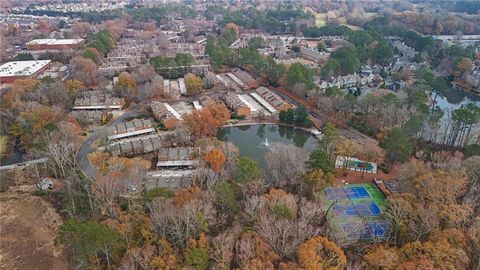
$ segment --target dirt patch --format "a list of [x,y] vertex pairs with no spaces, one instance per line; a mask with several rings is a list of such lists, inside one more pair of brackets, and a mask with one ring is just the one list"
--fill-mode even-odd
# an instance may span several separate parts
[[397,178],[399,174],[400,167],[399,165],[395,165],[391,167],[389,174],[387,174],[380,170],[378,170],[377,174],[364,173],[341,169],[342,168],[337,168],[335,172],[335,178],[337,184],[350,183],[370,183],[374,180],[378,180],[389,181],[393,180]]
[[27,193],[21,194],[8,192],[0,195],[0,269],[69,269],[65,248],[55,245],[54,239],[62,222],[61,218],[50,204],[46,202],[40,197],[33,196]]

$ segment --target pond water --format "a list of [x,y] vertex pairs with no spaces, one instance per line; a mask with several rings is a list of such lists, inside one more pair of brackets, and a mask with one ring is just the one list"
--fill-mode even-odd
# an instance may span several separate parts
[[461,90],[457,90],[451,89],[445,97],[438,96],[436,101],[437,101],[436,105],[438,105],[445,113],[445,115],[450,115],[454,110],[459,108],[463,105],[474,102],[478,106],[480,106],[480,97],[470,93]]
[[230,127],[221,128],[218,133],[217,136],[220,140],[234,143],[240,149],[240,156],[246,156],[257,160],[262,168],[265,168],[265,155],[268,151],[268,147],[273,143],[277,143],[292,144],[309,152],[315,150],[317,146],[317,139],[312,135],[304,130],[292,127],[270,124],[261,124],[257,125],[250,125]]
[[[440,107],[443,110],[444,114],[441,120],[441,125],[438,130],[438,134],[437,141],[441,142],[446,134],[449,124],[451,117],[453,111],[459,108],[463,105],[466,105],[470,103],[473,103],[480,107],[480,97],[470,93],[460,90],[451,89],[444,97],[438,96],[436,100],[436,105]],[[435,95],[435,93],[432,93],[432,99]],[[473,132],[479,132],[474,130]],[[476,136],[472,136],[472,140],[473,138]]]

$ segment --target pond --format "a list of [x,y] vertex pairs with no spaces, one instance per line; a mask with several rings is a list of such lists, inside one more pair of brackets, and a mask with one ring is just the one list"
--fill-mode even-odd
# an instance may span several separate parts
[[262,168],[265,168],[265,155],[268,151],[268,147],[273,143],[291,144],[310,152],[316,149],[317,145],[315,137],[306,131],[302,129],[291,127],[272,124],[259,124],[257,125],[253,125],[237,126],[221,128],[218,133],[217,136],[220,140],[234,143],[240,149],[240,156],[246,156],[257,160]]
[[[473,103],[480,107],[480,97],[477,96],[471,93],[466,92],[461,90],[450,89],[445,96],[438,96],[436,100],[436,105],[438,106],[443,110],[444,114],[441,120],[441,124],[439,128],[439,135],[437,138],[438,142],[441,142],[445,135],[447,131],[449,124],[449,119],[451,119],[451,115],[453,111],[459,108],[463,105],[466,105],[470,103]],[[435,96],[435,92],[432,95],[433,98]]]
[[436,101],[438,106],[445,112],[445,115],[448,115],[456,109],[460,108],[461,105],[465,105],[469,103],[474,103],[478,106],[480,106],[480,97],[470,93],[461,90],[457,90],[451,89],[444,97],[438,96]]

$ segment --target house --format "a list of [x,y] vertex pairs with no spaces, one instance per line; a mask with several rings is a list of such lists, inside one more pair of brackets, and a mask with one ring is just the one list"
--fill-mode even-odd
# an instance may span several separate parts
[[388,79],[389,80],[385,80],[385,86],[386,88],[391,90],[395,92],[400,90],[404,88],[405,86],[405,82],[402,81],[396,82],[392,80]]
[[322,81],[320,82],[319,83],[319,88],[324,91],[325,91],[325,90],[328,86],[328,82],[326,81]]
[[361,71],[360,73],[365,76],[367,76],[373,73],[373,69],[369,66],[368,65],[364,65],[361,67]]
[[342,76],[343,83],[342,87],[345,88],[350,88],[355,86],[360,82],[360,78],[356,73],[354,74],[353,74]]
[[38,77],[54,63],[50,60],[35,60],[31,61],[14,61],[5,63],[0,66],[0,83],[12,83],[18,79],[30,78],[34,79]]
[[176,111],[167,103],[164,103],[155,101],[150,103],[150,108],[154,116],[157,120],[161,121],[165,128],[170,129],[176,127],[181,120],[181,118],[180,114]]
[[156,165],[157,169],[181,170],[182,169],[193,169],[199,166],[199,149],[192,147],[177,147],[173,148],[160,148],[158,152],[158,160]]
[[233,111],[238,115],[241,116],[247,116],[251,114],[251,110],[250,107],[241,100],[238,95],[230,93],[227,93],[223,98],[228,108]]
[[282,99],[281,97],[274,93],[272,91],[265,87],[262,86],[258,88],[257,87],[256,91],[262,98],[273,106],[276,110],[281,111],[287,110],[293,107],[292,106],[292,105]]

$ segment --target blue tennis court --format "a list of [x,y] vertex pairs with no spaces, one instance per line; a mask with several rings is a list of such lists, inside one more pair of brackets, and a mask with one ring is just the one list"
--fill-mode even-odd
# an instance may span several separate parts
[[365,239],[382,238],[386,238],[389,229],[389,225],[390,225],[388,221],[373,221],[366,224],[351,223],[343,224],[342,223],[342,227],[344,231],[350,239]]
[[358,199],[369,198],[371,197],[367,190],[363,187],[347,187],[345,188],[327,188],[324,190],[329,200],[335,200],[354,199]]
[[382,212],[378,205],[374,202],[370,202],[372,203],[365,203],[349,205],[333,205],[332,209],[336,216],[350,217],[369,216],[378,216],[382,214]]

